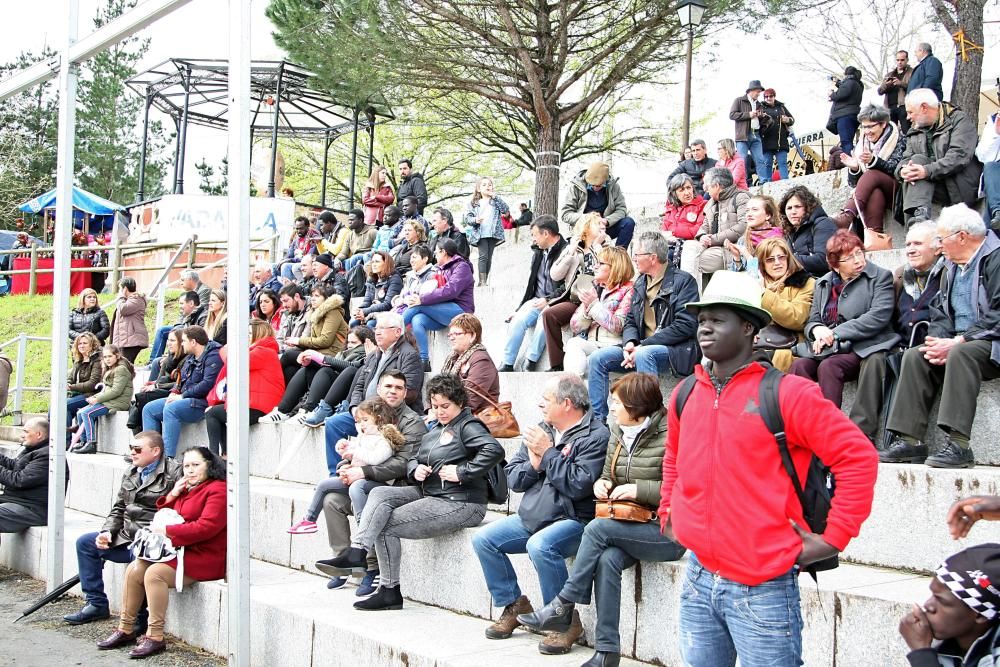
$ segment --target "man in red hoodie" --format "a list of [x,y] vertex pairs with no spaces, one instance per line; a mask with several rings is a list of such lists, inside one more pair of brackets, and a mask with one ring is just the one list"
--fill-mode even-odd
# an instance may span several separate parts
[[695,369],[696,380],[679,419],[671,397],[659,516],[663,533],[689,549],[689,563],[681,595],[680,646],[685,665],[693,667],[734,665],[738,656],[742,665],[801,665],[801,617],[798,582],[799,568],[841,552],[869,515],[878,465],[877,454],[866,437],[834,404],[823,398],[816,384],[792,375],[782,378],[778,397],[789,448],[799,479],[805,480],[813,453],[831,468],[836,478],[836,491],[823,535],[810,532],[791,481],[782,465],[776,440],[761,418],[758,395],[766,368],[752,360],[755,335],[771,318],[760,306],[760,287],[746,273],[716,272],[701,301],[686,306],[698,316],[697,338],[708,363]]

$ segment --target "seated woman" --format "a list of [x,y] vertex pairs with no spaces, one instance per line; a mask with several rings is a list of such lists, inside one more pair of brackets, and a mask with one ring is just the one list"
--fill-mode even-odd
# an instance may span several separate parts
[[[96,386],[100,383],[102,374],[101,361],[101,346],[96,336],[90,332],[83,332],[74,340],[71,352],[71,356],[73,363],[68,375],[67,426],[68,431],[72,430],[73,420],[80,409],[88,404],[86,399],[97,392]],[[71,438],[67,434],[67,441]]]
[[[273,410],[280,400],[285,388],[278,352],[278,347],[273,330],[268,323],[253,317],[250,321],[249,372],[249,421],[251,425],[258,423],[259,419]],[[207,398],[207,402],[211,407],[205,412],[205,418],[209,447],[213,454],[225,456],[227,451],[226,442],[226,433],[228,394],[226,387],[227,365],[224,365],[219,375],[214,388]]]
[[86,288],[79,294],[78,307],[71,311],[69,323],[69,339],[73,342],[81,333],[88,332],[93,333],[102,345],[108,340],[110,333],[110,322],[106,313],[98,304],[98,293],[91,288]]
[[455,317],[450,323],[448,336],[452,351],[443,364],[440,373],[460,377],[468,397],[468,405],[473,414],[491,405],[482,394],[494,402],[499,402],[500,389],[499,374],[495,364],[482,342],[482,324],[474,314],[464,313]]
[[405,276],[411,268],[410,258],[414,248],[420,244],[427,243],[427,232],[419,222],[413,220],[404,224],[402,230],[402,241],[391,249],[390,254],[394,262],[396,273],[401,277]]
[[418,450],[408,462],[407,486],[386,486],[373,489],[350,548],[346,552],[330,561],[332,572],[346,575],[367,570],[367,551],[374,548],[378,558],[381,585],[375,594],[354,604],[355,609],[366,610],[402,609],[403,600],[400,590],[401,539],[426,539],[454,533],[481,523],[487,508],[487,476],[492,468],[503,459],[504,450],[482,422],[472,415],[461,380],[452,375],[438,375],[427,382],[426,389],[437,425],[423,437]]
[[352,328],[360,324],[366,324],[370,327],[374,327],[374,313],[389,311],[392,306],[392,299],[399,294],[402,288],[402,278],[395,270],[394,261],[388,252],[379,250],[373,252],[367,264],[368,276],[365,287],[365,295],[363,301],[352,313],[352,319],[348,325]]
[[572,317],[570,324],[573,335],[565,344],[564,366],[566,371],[586,378],[589,355],[598,349],[621,344],[625,318],[631,306],[633,287],[634,268],[625,248],[610,247],[602,250],[598,256],[598,265],[593,287],[581,294],[581,303]]
[[[183,476],[169,493],[157,500],[157,509],[173,508],[185,522],[152,530],[169,538],[174,548],[184,547],[183,562],[183,584],[188,585],[196,581],[210,581],[224,578],[226,574],[226,521],[227,517],[226,468],[224,462],[205,447],[196,447],[185,450],[183,458]],[[149,618],[147,632],[128,654],[130,658],[144,658],[165,651],[164,628],[170,588],[176,588],[178,576],[176,559],[160,563],[137,559],[131,562],[126,569],[119,625],[111,635],[97,644],[99,649],[108,650],[136,643],[135,624],[137,615],[144,601],[148,604]]]
[[676,174],[670,178],[667,185],[668,191],[668,199],[665,211],[662,217],[662,227],[664,234],[671,242],[693,240],[704,221],[704,210],[707,200],[696,195],[694,183],[690,176],[686,174]]
[[885,107],[869,104],[863,108],[857,117],[861,127],[861,140],[851,155],[841,155],[841,161],[848,170],[848,184],[854,188],[853,195],[834,219],[838,228],[852,230],[862,236],[864,226],[879,232],[883,232],[885,212],[892,205],[897,183],[894,174],[906,148],[907,138],[890,119],[890,113]]
[[443,285],[443,279],[439,274],[438,268],[434,263],[434,257],[432,251],[427,245],[419,244],[413,250],[410,256],[410,269],[403,278],[403,286],[400,294],[392,299],[392,306],[398,314],[402,315],[407,308],[406,301],[409,296],[427,293]]
[[[795,359],[788,372],[817,381],[824,396],[838,406],[842,405],[843,387],[846,382],[857,379],[862,360],[874,354],[882,354],[899,343],[899,337],[891,327],[895,300],[892,273],[866,260],[860,238],[846,230],[838,230],[826,245],[826,257],[831,271],[816,281],[812,307],[804,331],[813,355],[822,355],[827,348],[847,345],[847,350],[834,353],[821,359],[809,358]],[[854,402],[866,400],[859,393]]]
[[135,279],[128,277],[123,277],[119,282],[119,290],[116,302],[116,309],[111,321],[111,342],[115,343],[121,350],[123,355],[130,363],[134,363],[140,351],[149,346],[149,334],[145,321],[147,302],[145,295],[137,291],[137,285]]
[[704,223],[697,233],[695,241],[686,241],[683,247],[680,268],[696,277],[700,285],[714,272],[726,269],[729,265],[729,253],[725,248],[725,241],[737,242],[746,230],[746,207],[751,195],[736,188],[730,170],[715,166],[706,171],[703,178],[705,191],[710,197],[704,211]]
[[403,312],[404,326],[411,326],[426,371],[430,372],[428,332],[446,328],[454,317],[464,312],[471,313],[475,312],[473,268],[469,260],[458,254],[458,245],[451,239],[446,239],[437,245],[436,252],[437,265],[443,282],[440,286],[425,293],[410,294],[404,302],[409,307]]
[[227,339],[227,296],[225,291],[219,289],[211,290],[207,311],[207,316],[204,328],[210,339],[222,346],[226,345]]
[[[542,312],[540,319],[542,323],[552,372],[563,370],[564,354],[562,327],[568,324],[576,311],[582,294],[592,289],[599,262],[599,252],[611,244],[605,232],[607,224],[599,213],[590,213],[582,217],[576,224],[572,238],[553,265],[549,274],[554,282],[564,282],[565,288],[562,294],[552,299]],[[530,363],[539,361],[529,355],[526,360]]]
[[115,344],[107,344],[102,350],[102,384],[98,385],[99,391],[86,399],[87,405],[79,410],[77,414],[78,427],[71,441],[70,452],[81,454],[92,454],[97,452],[96,422],[99,417],[121,410],[127,410],[133,395],[132,380],[134,376],[134,371],[130,362],[124,358],[120,349]]
[[[344,317],[344,298],[337,294],[333,285],[324,281],[315,284],[310,294],[310,309],[307,315],[309,324],[308,335],[297,337],[289,337],[284,340],[286,348],[280,357],[286,386],[300,366],[298,359],[303,350],[314,350],[324,355],[335,355],[343,349],[349,329]],[[268,415],[261,422],[270,422],[283,421],[273,419]]]
[[269,323],[274,331],[278,331],[284,310],[282,308],[279,295],[275,291],[268,289],[264,289],[259,292],[257,296],[257,305],[252,314],[253,317],[257,318]]
[[823,209],[818,198],[804,186],[796,185],[789,189],[782,198],[779,205],[786,236],[792,246],[796,257],[806,270],[816,277],[824,276],[829,268],[825,255],[828,241],[836,230],[836,225]]
[[[748,263],[756,262],[755,252],[758,245],[766,239],[784,236],[784,230],[781,223],[777,205],[773,198],[767,195],[756,195],[748,201],[746,209],[747,230],[735,244],[726,240],[725,245],[732,255],[730,269],[734,271],[746,270]],[[756,266],[752,271],[756,272]]]
[[676,561],[687,551],[681,545],[663,536],[656,516],[662,479],[662,463],[668,421],[657,377],[643,373],[631,373],[616,381],[611,388],[610,410],[614,416],[603,474],[594,484],[593,491],[598,503],[623,500],[649,512],[647,521],[625,521],[612,518],[597,518],[589,522],[584,530],[569,578],[556,598],[537,612],[519,615],[517,620],[532,630],[565,632],[569,629],[575,604],[591,604],[591,592],[595,593],[597,618],[594,656],[585,664],[599,666],[618,665],[621,651],[619,628],[621,600],[621,574],[638,562]]
[[[772,323],[797,334],[800,341],[804,339],[803,329],[810,314],[816,281],[801,265],[794,256],[788,243],[784,238],[770,238],[758,245],[750,270],[760,267],[759,274],[763,288],[761,306],[771,314]],[[773,350],[770,361],[774,367],[786,372],[794,360],[790,349]]]
[[146,404],[154,400],[168,396],[177,385],[180,374],[180,368],[186,356],[181,343],[181,335],[182,329],[178,328],[172,330],[168,335],[165,354],[159,367],[157,376],[147,381],[139,391],[135,393],[129,412],[127,426],[135,436],[142,431],[142,411]]
[[718,142],[717,151],[718,157],[715,166],[725,168],[732,172],[734,183],[739,190],[749,190],[748,186],[746,166],[744,160],[737,151],[735,143],[732,139],[726,138]]

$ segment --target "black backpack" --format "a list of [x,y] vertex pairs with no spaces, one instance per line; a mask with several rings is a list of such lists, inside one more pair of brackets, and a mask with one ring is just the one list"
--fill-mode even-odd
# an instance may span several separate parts
[[[805,520],[812,532],[822,534],[825,530],[835,488],[833,475],[817,456],[812,456],[804,489],[797,474],[789,452],[779,401],[779,386],[783,373],[772,367],[768,367],[759,387],[759,404],[761,417],[775,438],[784,468],[791,480],[802,507]],[[679,417],[695,384],[695,375],[690,375],[683,380],[675,397],[675,414]],[[839,555],[828,558],[801,568],[815,579],[817,572],[831,570],[839,566]]]

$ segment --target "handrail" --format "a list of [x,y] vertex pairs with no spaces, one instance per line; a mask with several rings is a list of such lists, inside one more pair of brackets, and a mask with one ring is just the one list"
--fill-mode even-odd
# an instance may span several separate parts
[[25,386],[25,368],[26,350],[28,341],[47,341],[51,342],[52,338],[43,336],[32,336],[22,333],[17,337],[0,344],[0,351],[16,342],[18,346],[15,367],[15,382],[13,392],[13,406],[11,410],[5,410],[2,416],[9,414],[13,416],[13,422],[15,426],[23,426],[23,394],[28,391],[38,392],[49,391],[48,387]]
[[189,245],[197,241],[197,235],[193,235],[182,243],[171,259],[167,263],[149,291],[149,295],[156,293],[165,279],[173,268],[183,252],[187,249]]

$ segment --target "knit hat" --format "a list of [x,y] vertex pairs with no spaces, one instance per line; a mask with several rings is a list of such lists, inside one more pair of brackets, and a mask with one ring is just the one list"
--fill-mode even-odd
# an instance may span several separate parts
[[754,90],[759,90],[763,91],[765,89],[762,85],[760,80],[751,80],[746,90],[746,94]]
[[592,186],[603,186],[608,182],[610,173],[609,166],[603,162],[595,162],[590,164],[584,175],[584,179],[586,183]]
[[713,275],[705,290],[701,301],[689,303],[684,306],[696,314],[699,308],[710,306],[725,306],[737,310],[742,318],[746,319],[759,330],[765,327],[771,320],[770,314],[761,307],[762,288],[747,272],[717,271]]
[[334,260],[332,256],[328,253],[320,253],[315,258],[315,262],[322,264],[329,268],[334,268]]
[[973,611],[989,620],[996,619],[1000,605],[1000,590],[997,586],[1000,582],[1000,544],[988,543],[971,547],[956,553],[946,559],[936,572],[936,578]]

